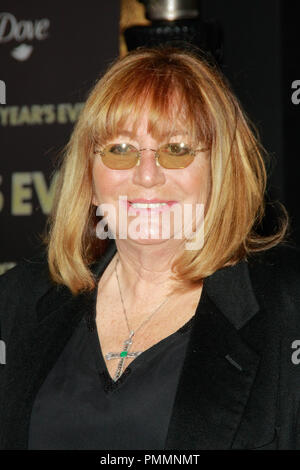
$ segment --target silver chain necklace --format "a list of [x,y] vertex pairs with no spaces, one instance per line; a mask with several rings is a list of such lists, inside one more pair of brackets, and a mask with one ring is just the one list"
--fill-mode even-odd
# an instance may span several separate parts
[[124,314],[129,332],[129,338],[124,341],[124,345],[123,349],[120,353],[112,352],[107,353],[105,356],[107,360],[119,358],[120,359],[117,368],[116,372],[113,378],[114,381],[117,381],[121,375],[123,371],[124,365],[126,358],[139,356],[143,351],[129,352],[129,349],[133,342],[132,338],[141,327],[150,320],[153,315],[168,301],[168,297],[157,307],[155,309],[142,323],[138,328],[134,331],[130,328],[125,307],[120,285],[120,283],[117,271],[117,267],[119,260],[119,256],[115,265],[115,271],[117,279],[119,291],[123,309]]

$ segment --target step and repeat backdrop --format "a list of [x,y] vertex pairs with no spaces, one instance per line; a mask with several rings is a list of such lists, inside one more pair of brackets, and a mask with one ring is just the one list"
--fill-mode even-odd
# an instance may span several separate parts
[[84,6],[74,3],[71,9],[68,3],[55,0],[51,2],[22,2],[11,0],[1,2],[0,9],[0,219],[0,274],[11,267],[23,257],[32,255],[40,244],[40,236],[43,232],[47,215],[51,208],[56,178],[55,166],[62,150],[67,141],[90,88],[98,77],[119,53],[119,24],[120,6],[118,1],[106,2],[84,2]]
[[[0,274],[11,267],[23,257],[31,256],[39,247],[47,216],[51,209],[56,179],[55,167],[60,154],[67,141],[90,88],[112,60],[149,39],[163,39],[161,23],[149,20],[145,8],[152,0],[119,0],[94,2],[87,0],[83,6],[75,3],[71,6],[57,0],[50,2],[3,0],[0,5]],[[285,204],[291,216],[291,238],[300,245],[299,174],[300,78],[298,36],[299,1],[267,0],[203,0],[198,2],[201,22],[198,27],[207,34],[219,59],[222,68],[249,115],[259,130],[264,145],[271,155],[273,163],[270,170],[269,191],[272,200],[279,200]],[[164,31],[170,30],[170,21]],[[176,37],[176,24],[172,30]],[[180,23],[180,35],[184,29]]]

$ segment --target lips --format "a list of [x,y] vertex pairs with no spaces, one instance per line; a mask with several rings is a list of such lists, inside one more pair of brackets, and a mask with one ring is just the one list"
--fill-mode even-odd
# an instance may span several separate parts
[[153,199],[148,199],[140,198],[138,199],[133,199],[129,201],[127,201],[127,209],[130,211],[148,212],[152,211],[155,212],[161,212],[167,210],[172,206],[178,202],[173,200]]

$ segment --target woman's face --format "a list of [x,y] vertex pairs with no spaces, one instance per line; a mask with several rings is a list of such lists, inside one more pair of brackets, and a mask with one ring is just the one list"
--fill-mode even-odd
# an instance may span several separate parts
[[[179,169],[168,169],[156,165],[155,152],[148,150],[142,150],[139,165],[127,170],[116,170],[108,168],[104,165],[100,156],[96,154],[93,166],[93,178],[94,194],[93,203],[97,206],[101,205],[112,212],[105,212],[110,230],[115,234],[115,238],[127,238],[143,244],[160,243],[165,242],[178,244],[184,237],[189,229],[184,227],[184,219],[195,231],[196,223],[191,224],[191,216],[195,222],[196,208],[197,204],[206,210],[210,189],[210,161],[208,152],[198,152],[189,167]],[[129,119],[125,128],[121,130],[118,136],[107,143],[129,143],[138,149],[156,149],[169,141],[157,142],[147,131],[147,112],[141,117],[139,126],[135,135],[131,134],[132,124]],[[182,142],[189,144],[189,139],[184,130],[180,130],[167,140],[176,144]],[[146,209],[135,204],[148,202],[156,203],[160,201],[165,203],[157,208],[149,205]],[[126,196],[129,203],[119,202],[119,196]],[[168,235],[163,237],[163,227]],[[197,148],[204,147],[200,142]],[[133,206],[132,201],[137,201]],[[173,215],[176,210],[177,216]],[[123,235],[119,236],[121,230]]]

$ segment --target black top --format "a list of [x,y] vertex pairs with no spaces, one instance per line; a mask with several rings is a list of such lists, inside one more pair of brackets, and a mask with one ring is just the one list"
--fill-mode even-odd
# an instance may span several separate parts
[[[73,450],[80,449],[113,450],[164,449],[171,414],[189,335],[194,316],[177,331],[148,349],[132,361],[115,383],[108,373],[101,349],[95,323],[96,291],[91,297],[92,302],[91,307],[92,315],[84,316],[36,396],[32,411],[29,433],[28,449],[64,449]],[[115,361],[116,367],[119,359],[110,359]],[[134,342],[130,350],[134,351]]]

